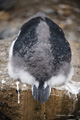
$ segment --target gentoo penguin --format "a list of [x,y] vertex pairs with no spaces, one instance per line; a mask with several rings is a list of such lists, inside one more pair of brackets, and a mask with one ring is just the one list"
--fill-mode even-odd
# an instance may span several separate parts
[[14,39],[10,48],[9,55],[8,72],[11,78],[16,79],[20,79],[21,82],[32,86],[32,94],[34,98],[34,100],[38,100],[42,103],[46,102],[49,98],[51,90],[52,87],[61,85],[70,80],[71,80],[73,72],[72,73],[73,69],[71,63],[71,49],[69,44],[65,37],[65,36],[61,28],[49,18],[46,15],[42,14],[37,14],[30,19],[23,25],[22,26],[16,39],[15,40]]

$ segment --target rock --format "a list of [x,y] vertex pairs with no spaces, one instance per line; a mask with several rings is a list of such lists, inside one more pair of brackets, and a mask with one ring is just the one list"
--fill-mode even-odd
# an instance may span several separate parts
[[80,33],[80,25],[78,28],[77,26],[77,31],[79,31]]
[[6,38],[11,37],[17,34],[19,30],[17,28],[13,28],[9,27],[10,28],[7,28],[4,30],[0,32],[0,39],[5,39]]
[[8,10],[12,8],[15,4],[15,0],[0,0],[0,10]]
[[[71,119],[73,116],[73,119],[75,119],[77,115],[79,119],[79,115],[78,111],[80,110],[80,94],[78,94],[78,101],[75,101],[74,96],[75,95],[70,94],[71,97],[68,96],[65,91],[60,90],[53,88],[52,87],[52,91],[49,100],[44,104],[39,103],[39,101],[37,102],[34,101],[31,90],[30,86],[26,85],[24,85],[25,89],[22,89],[24,84],[20,83],[20,104],[18,104],[18,96],[16,91],[16,87],[17,87],[15,82],[16,80],[11,80],[8,74],[7,68],[8,58],[8,54],[11,42],[15,37],[12,38],[11,38],[3,40],[0,41],[0,77],[0,88],[2,88],[2,80],[3,80],[7,81],[3,84],[3,89],[0,89],[0,114],[1,120],[34,120],[32,119],[39,120],[44,120],[42,119],[51,120],[57,119],[61,120]],[[75,69],[75,73],[73,77],[73,80],[76,81],[80,81],[80,74],[77,74],[78,71],[79,73],[80,67],[79,69],[80,63],[80,56],[79,52],[80,48],[80,42],[69,41],[71,46],[72,52],[72,63]]]
[[0,11],[0,20],[1,20],[5,21],[10,19],[9,13],[4,11]]
[[67,33],[67,38],[68,36],[69,40],[74,41],[78,41],[76,38],[76,36],[74,32],[72,31]]
[[53,3],[58,3],[58,0],[52,0]]
[[76,120],[80,120],[80,109],[77,114],[77,116]]
[[58,12],[59,15],[70,16],[71,15],[71,11],[67,9],[68,10],[59,9]]
[[71,25],[72,24],[72,20],[69,16],[65,21],[66,26],[67,25]]
[[41,11],[45,13],[46,14],[56,14],[56,11],[54,9],[48,8],[41,8]]
[[71,15],[72,14],[71,10],[66,9],[65,11],[64,9],[64,15],[67,16]]
[[63,15],[64,13],[64,11],[59,9],[58,12],[59,15]]
[[71,6],[66,4],[60,4],[58,5],[60,9],[71,9]]

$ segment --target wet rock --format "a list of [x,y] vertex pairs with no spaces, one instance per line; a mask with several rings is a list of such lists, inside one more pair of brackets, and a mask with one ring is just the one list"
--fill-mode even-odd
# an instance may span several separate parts
[[0,0],[0,10],[7,10],[12,8],[15,4],[15,0]]
[[13,28],[9,27],[10,28],[7,28],[0,32],[0,39],[3,39],[11,37],[17,34],[18,33],[18,29],[17,28]]

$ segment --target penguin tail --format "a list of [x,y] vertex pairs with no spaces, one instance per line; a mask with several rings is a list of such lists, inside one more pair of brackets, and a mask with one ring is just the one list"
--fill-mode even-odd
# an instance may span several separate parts
[[37,88],[34,84],[33,88],[32,93],[33,91],[33,97],[36,102],[39,98],[40,103],[44,103],[45,102],[49,99],[50,93],[51,88],[48,86],[45,88],[43,87]]

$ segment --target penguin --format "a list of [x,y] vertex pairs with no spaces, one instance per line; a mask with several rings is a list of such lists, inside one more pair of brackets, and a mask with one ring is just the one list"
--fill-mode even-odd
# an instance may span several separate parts
[[13,40],[9,51],[8,74],[9,72],[10,77],[14,79],[19,79],[21,82],[32,86],[32,94],[35,101],[38,101],[39,99],[40,103],[48,102],[47,101],[49,98],[51,90],[52,87],[59,86],[71,80],[73,73],[73,68],[71,64],[71,50],[70,45],[66,39],[62,29],[54,22],[48,17],[44,14],[43,13],[39,13],[31,18],[24,24],[22,26],[15,40]]

